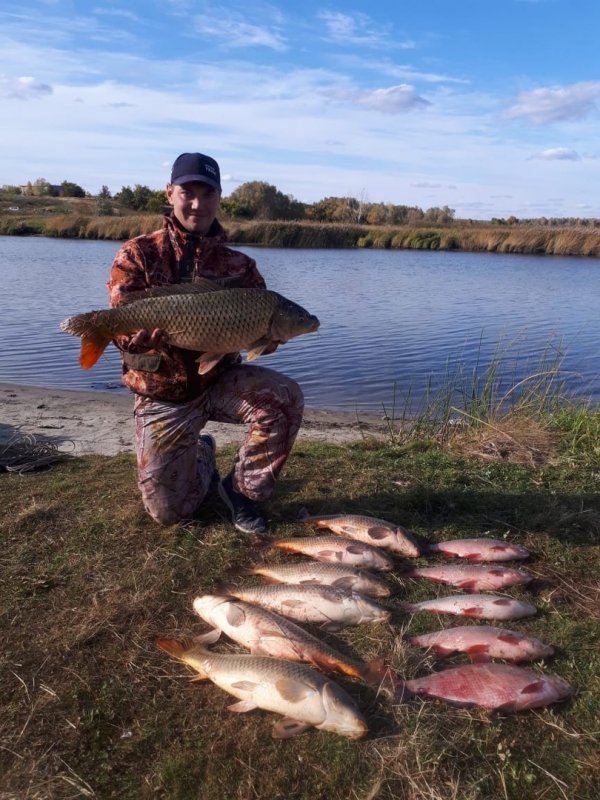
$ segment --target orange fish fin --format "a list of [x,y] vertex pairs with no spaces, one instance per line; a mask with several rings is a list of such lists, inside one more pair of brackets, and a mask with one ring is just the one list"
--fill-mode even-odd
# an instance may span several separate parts
[[168,639],[158,639],[155,644],[162,650],[166,652],[173,657],[181,659],[187,650],[184,644],[180,641]]

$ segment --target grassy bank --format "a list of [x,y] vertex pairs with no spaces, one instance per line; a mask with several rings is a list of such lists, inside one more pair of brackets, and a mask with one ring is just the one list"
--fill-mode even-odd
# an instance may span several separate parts
[[[392,227],[337,223],[262,221],[242,221],[222,218],[231,240],[239,244],[291,248],[350,248],[423,249],[600,257],[600,230],[588,226],[554,227],[530,224],[495,224],[480,222],[458,222],[436,226],[398,226]],[[122,208],[114,216],[97,216],[93,200],[82,200],[45,198],[43,205],[38,198],[23,198],[29,201],[16,213],[0,206],[0,235],[41,235],[50,237],[125,240],[160,227],[161,215],[133,214]]]
[[[369,721],[370,737],[356,744],[316,730],[289,741],[274,741],[269,733],[275,716],[261,711],[233,715],[225,709],[233,700],[211,684],[189,682],[190,671],[155,648],[157,637],[184,638],[206,629],[190,611],[193,596],[212,589],[219,577],[259,556],[249,542],[234,532],[217,500],[209,502],[195,522],[160,529],[143,512],[136,489],[133,456],[75,458],[36,475],[0,474],[3,579],[0,583],[1,692],[4,712],[0,721],[0,796],[8,798],[200,798],[208,800],[284,797],[294,800],[422,800],[559,800],[593,800],[600,780],[599,718],[600,556],[600,474],[597,449],[599,413],[569,408],[534,420],[509,416],[439,436],[441,429],[343,447],[320,444],[297,444],[269,508],[273,536],[301,533],[297,511],[364,513],[400,522],[430,541],[486,534],[525,544],[534,554],[527,568],[535,577],[532,587],[507,592],[535,603],[538,615],[511,626],[538,636],[558,648],[554,660],[533,668],[558,674],[575,686],[574,698],[564,705],[512,716],[453,708],[434,701],[414,700],[399,707],[359,684],[340,680],[360,705]],[[337,647],[369,658],[383,657],[404,676],[413,677],[442,666],[432,655],[410,650],[397,637],[457,622],[402,613],[398,602],[449,593],[438,587],[400,578],[401,562],[390,578],[392,623],[349,629],[326,638]],[[234,454],[229,450],[217,454],[223,469]]]

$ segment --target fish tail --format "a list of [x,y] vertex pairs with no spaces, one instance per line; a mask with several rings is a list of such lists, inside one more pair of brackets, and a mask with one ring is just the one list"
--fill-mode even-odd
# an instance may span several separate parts
[[60,323],[60,330],[67,333],[81,337],[80,365],[85,369],[90,369],[98,360],[112,339],[112,335],[103,324],[97,312],[88,312],[68,318]]
[[367,663],[366,668],[363,673],[363,680],[369,685],[377,689],[394,702],[401,702],[405,691],[405,681],[399,677],[398,673],[385,664],[384,659],[376,659]]
[[183,660],[184,655],[187,653],[188,649],[183,643],[177,640],[169,639],[158,639],[155,644],[162,650],[172,656],[181,660]]

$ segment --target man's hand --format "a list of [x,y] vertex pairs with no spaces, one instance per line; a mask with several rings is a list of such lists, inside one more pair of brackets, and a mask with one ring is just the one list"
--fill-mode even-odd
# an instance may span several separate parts
[[130,347],[143,351],[143,350],[156,349],[167,343],[167,338],[165,332],[162,330],[157,328],[151,331],[144,329],[137,331],[132,337],[130,341]]

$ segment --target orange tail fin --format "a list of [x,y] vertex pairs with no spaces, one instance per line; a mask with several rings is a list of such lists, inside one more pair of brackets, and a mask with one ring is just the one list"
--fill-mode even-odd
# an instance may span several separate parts
[[63,321],[60,325],[60,329],[64,332],[81,337],[80,365],[85,369],[90,369],[98,360],[112,339],[112,334],[106,330],[102,322],[102,312],[89,312],[71,317]]
[[95,333],[82,336],[80,356],[79,361],[82,368],[89,369],[97,362],[110,342],[111,338],[107,338]]
[[160,639],[155,642],[159,648],[175,658],[182,659],[187,650],[183,643],[179,641],[170,639]]

